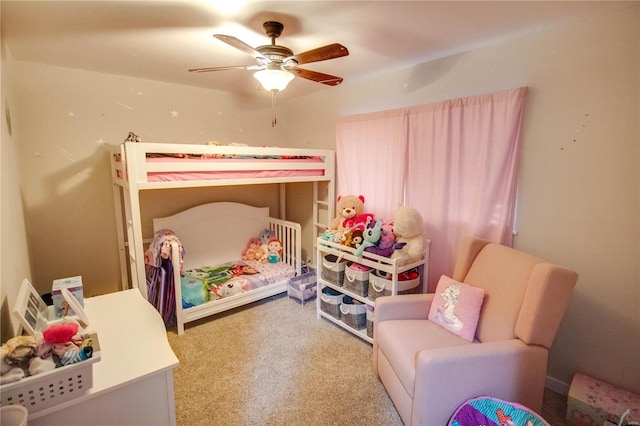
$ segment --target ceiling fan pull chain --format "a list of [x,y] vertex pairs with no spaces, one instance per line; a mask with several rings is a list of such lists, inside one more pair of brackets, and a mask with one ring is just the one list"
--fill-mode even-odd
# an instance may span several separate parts
[[277,125],[276,110],[276,93],[278,93],[274,90],[273,92],[272,90],[272,127],[275,127],[276,123]]

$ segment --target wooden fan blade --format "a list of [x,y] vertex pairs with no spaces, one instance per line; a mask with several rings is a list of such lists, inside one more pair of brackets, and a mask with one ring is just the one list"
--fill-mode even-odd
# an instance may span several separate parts
[[307,79],[320,83],[332,86],[338,85],[343,82],[343,78],[331,75],[309,70],[295,67],[287,68],[290,71],[296,74],[298,76]]
[[335,42],[334,44],[328,45],[307,51],[297,54],[285,59],[284,63],[291,59],[295,60],[299,64],[303,64],[332,59],[349,55],[348,49],[342,45]]
[[215,34],[212,36],[226,43],[239,50],[252,56],[257,60],[259,59],[263,61],[270,62],[270,59],[266,57],[252,47],[235,37],[227,35],[219,34]]
[[213,71],[232,70],[236,69],[253,70],[257,70],[265,68],[260,65],[248,65],[246,66],[229,66],[215,67],[197,68],[187,70],[190,72],[209,72]]

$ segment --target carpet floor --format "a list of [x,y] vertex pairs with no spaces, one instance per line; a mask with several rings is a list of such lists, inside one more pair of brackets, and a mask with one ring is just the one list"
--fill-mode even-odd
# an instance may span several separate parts
[[[316,319],[315,300],[302,304],[281,294],[210,318],[190,323],[181,337],[173,330],[168,331],[169,342],[180,362],[174,373],[177,426],[222,425],[380,425],[391,426],[403,424],[388,395],[371,367],[371,345],[328,321]],[[566,403],[562,396],[549,391],[545,395],[545,404],[541,415],[554,426],[563,426]]]

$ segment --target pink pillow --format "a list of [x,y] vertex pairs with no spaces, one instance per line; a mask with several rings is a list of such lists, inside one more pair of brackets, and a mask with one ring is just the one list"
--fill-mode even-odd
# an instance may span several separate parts
[[428,315],[428,319],[457,335],[469,341],[473,341],[484,296],[484,289],[470,286],[466,284],[458,282],[448,277],[443,275],[440,279],[438,283],[433,301]]

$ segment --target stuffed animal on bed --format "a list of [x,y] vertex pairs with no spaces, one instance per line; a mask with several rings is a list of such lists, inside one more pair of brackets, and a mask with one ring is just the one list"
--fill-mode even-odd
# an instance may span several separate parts
[[283,247],[281,241],[273,236],[269,241],[268,246],[267,262],[271,263],[277,263],[280,261]]
[[262,246],[266,246],[267,245],[270,239],[275,237],[275,233],[271,230],[269,229],[265,229],[260,233],[259,238],[261,241]]
[[259,250],[261,246],[262,242],[259,238],[250,238],[249,242],[247,243],[247,247],[243,250],[242,255],[242,260],[255,260],[259,259],[258,254],[262,255]]
[[269,241],[273,238],[275,238],[275,234],[272,230],[268,229],[264,229],[259,236],[260,241],[261,239],[261,244],[260,249],[261,247],[262,252],[260,257],[256,257],[256,259],[263,263],[267,263],[269,252],[269,245],[268,247]]
[[232,296],[248,291],[249,283],[246,279],[236,277],[233,279],[226,282],[219,286],[213,288],[213,292],[216,294],[217,298],[224,298]]

